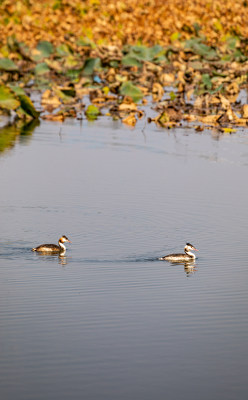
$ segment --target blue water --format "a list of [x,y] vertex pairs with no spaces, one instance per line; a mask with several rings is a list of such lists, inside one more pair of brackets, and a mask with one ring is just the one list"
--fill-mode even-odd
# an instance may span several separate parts
[[[207,130],[198,135],[193,129],[161,130],[152,125],[139,125],[133,130],[105,118],[92,123],[71,121],[61,124],[44,121],[27,140],[18,139],[13,148],[0,155],[0,210],[1,232],[0,259],[0,398],[4,400],[131,399],[205,400],[209,399],[228,400],[247,398],[248,338],[248,273],[247,262],[248,200],[247,176],[248,168],[248,141],[245,130],[232,135],[219,136]],[[173,252],[180,252],[188,240],[200,250],[195,264],[190,266],[159,261],[158,257]],[[73,242],[68,244],[66,256],[43,256],[29,250],[42,243],[55,243],[63,233]]]

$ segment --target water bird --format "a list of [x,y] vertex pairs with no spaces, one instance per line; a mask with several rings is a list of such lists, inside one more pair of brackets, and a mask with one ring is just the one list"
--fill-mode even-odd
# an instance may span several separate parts
[[65,242],[69,242],[71,243],[69,239],[64,235],[58,239],[58,245],[54,244],[43,244],[35,248],[32,248],[32,251],[35,251],[43,253],[50,253],[48,254],[55,253],[65,253],[66,249],[66,247],[64,244]]
[[186,262],[190,261],[194,261],[196,257],[194,253],[190,252],[193,250],[194,251],[198,251],[192,244],[188,243],[185,244],[184,251],[186,253],[170,254],[163,257],[159,258],[159,260],[163,260],[175,262],[179,262],[186,261]]

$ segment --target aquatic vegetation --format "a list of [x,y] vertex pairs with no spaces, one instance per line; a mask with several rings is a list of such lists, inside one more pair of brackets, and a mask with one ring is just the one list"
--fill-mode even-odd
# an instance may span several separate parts
[[[146,4],[139,0],[128,0],[124,3],[104,0],[100,2],[89,0],[83,1],[47,0],[39,4],[33,1],[15,3],[5,0],[0,4],[0,108],[5,112],[14,112],[17,118],[39,118],[39,113],[29,98],[33,89],[41,93],[41,118],[63,121],[66,117],[95,118],[106,113],[133,127],[145,114],[143,109],[146,99],[152,99],[152,106],[158,113],[157,117],[148,120],[167,128],[190,123],[199,130],[199,123],[221,129],[247,125],[248,117],[243,111],[245,103],[240,101],[239,95],[242,89],[246,90],[248,66],[248,46],[246,24],[248,8],[245,2],[238,1],[234,4],[229,1],[219,0],[206,3],[200,0],[180,2],[153,0]],[[92,103],[89,107],[88,100]]]

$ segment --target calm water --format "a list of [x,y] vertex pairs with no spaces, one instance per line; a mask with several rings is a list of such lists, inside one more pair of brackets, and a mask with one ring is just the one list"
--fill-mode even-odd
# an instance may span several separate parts
[[[0,261],[0,400],[136,399],[201,400],[216,399],[220,400],[247,399],[248,339],[248,272],[247,249],[248,215],[248,132],[242,131],[232,136],[214,137],[209,130],[200,134],[190,130],[161,131],[153,125],[131,129],[104,119],[92,123],[67,121],[64,125],[43,122],[27,139],[21,137],[12,149],[0,154],[0,210],[1,232]],[[181,251],[186,241],[190,241],[200,250],[195,266],[174,265],[156,259],[172,251]],[[63,233],[72,240],[65,257],[37,255],[29,249],[44,242],[54,243]]]

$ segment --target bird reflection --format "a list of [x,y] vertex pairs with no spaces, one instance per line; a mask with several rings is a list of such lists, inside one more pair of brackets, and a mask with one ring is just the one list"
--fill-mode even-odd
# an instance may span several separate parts
[[58,257],[59,264],[63,266],[67,265],[68,262],[67,257],[65,254],[65,251],[64,253],[60,253]]
[[63,266],[67,265],[68,263],[68,258],[65,254],[67,253],[64,251],[57,254],[49,254],[49,255],[45,253],[36,253],[37,255],[38,256],[44,260],[53,260],[57,259],[59,264]]
[[176,265],[182,265],[184,266],[184,270],[187,277],[189,277],[191,276],[197,271],[195,262],[194,260],[192,261],[176,262],[170,262],[170,264],[175,266]]
[[187,277],[189,277],[193,275],[197,270],[196,267],[195,262],[191,262],[189,263],[186,262],[182,264],[184,264],[184,270],[186,274]]

